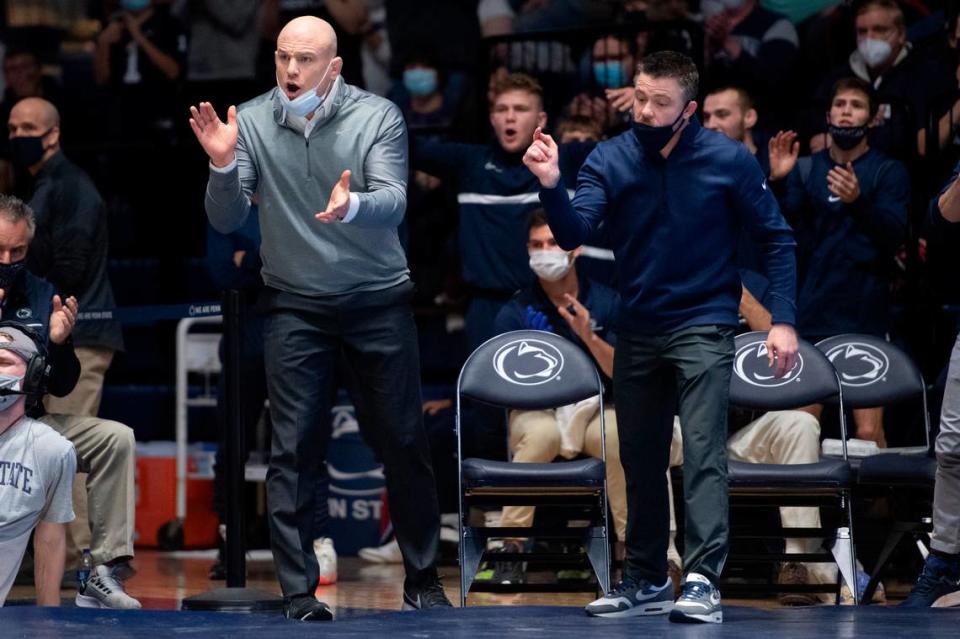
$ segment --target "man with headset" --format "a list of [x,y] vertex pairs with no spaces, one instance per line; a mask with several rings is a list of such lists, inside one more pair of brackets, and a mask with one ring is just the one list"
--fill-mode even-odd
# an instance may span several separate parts
[[0,503],[4,504],[0,512],[0,607],[5,602],[32,533],[34,537],[37,604],[43,606],[57,606],[60,602],[60,585],[65,559],[66,523],[74,518],[72,507],[72,483],[76,468],[76,457],[73,445],[47,425],[25,415],[28,404],[37,402],[42,394],[48,368],[43,338],[31,331],[12,322],[0,322],[0,389],[11,393],[0,393]]
[[[45,413],[42,403],[25,407],[28,415],[45,423],[70,441],[76,449],[79,465],[88,473],[87,482],[90,527],[92,536],[91,549],[95,568],[89,582],[76,599],[77,606],[103,608],[140,608],[139,602],[125,593],[120,580],[128,570],[127,563],[133,556],[134,500],[134,464],[135,440],[131,429],[120,423],[93,417]],[[71,336],[78,310],[77,300],[71,296],[63,301],[50,283],[30,273],[23,266],[36,225],[33,210],[16,197],[0,195],[0,313],[4,319],[13,319],[45,340],[50,374],[46,391],[59,398],[72,392],[80,375],[80,363],[75,353]]]

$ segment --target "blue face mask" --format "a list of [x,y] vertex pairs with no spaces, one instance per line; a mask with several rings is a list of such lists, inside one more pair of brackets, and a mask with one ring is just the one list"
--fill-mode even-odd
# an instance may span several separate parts
[[594,61],[593,67],[594,79],[601,87],[611,89],[624,87],[627,84],[623,70],[623,66],[619,60]]
[[147,8],[150,4],[152,0],[121,0],[121,7],[125,10],[131,12],[137,12]]
[[318,109],[323,103],[326,96],[317,95],[317,91],[324,82],[330,69],[329,63],[326,71],[323,76],[316,86],[311,89],[306,91],[295,99],[291,99],[287,96],[283,87],[278,84],[279,89],[278,95],[282,105],[285,110],[299,117],[304,117]]
[[429,96],[437,90],[437,71],[425,68],[412,68],[404,71],[403,76],[403,85],[410,94],[417,97]]

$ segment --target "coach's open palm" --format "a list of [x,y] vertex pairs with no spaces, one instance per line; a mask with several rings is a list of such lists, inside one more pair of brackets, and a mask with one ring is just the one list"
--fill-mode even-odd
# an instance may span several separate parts
[[234,160],[236,147],[238,138],[237,113],[235,106],[230,106],[227,113],[227,123],[221,121],[213,107],[209,102],[201,102],[198,107],[190,106],[191,117],[190,124],[192,129],[201,145],[213,164],[218,167],[225,167]]

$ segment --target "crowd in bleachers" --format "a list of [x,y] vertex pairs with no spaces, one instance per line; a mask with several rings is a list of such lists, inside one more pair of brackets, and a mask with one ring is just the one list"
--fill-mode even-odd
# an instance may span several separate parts
[[[19,98],[42,96],[61,110],[64,152],[92,176],[109,209],[111,258],[119,282],[142,278],[143,258],[152,260],[146,274],[156,278],[156,300],[182,300],[190,280],[194,300],[215,290],[212,284],[197,288],[194,272],[204,256],[203,161],[186,127],[186,105],[206,98],[222,110],[269,90],[275,81],[272,56],[277,29],[295,15],[315,14],[335,24],[347,82],[390,97],[402,110],[414,139],[485,142],[491,139],[486,115],[494,84],[509,73],[525,72],[541,84],[549,129],[584,139],[603,139],[628,129],[633,67],[646,52],[679,49],[701,64],[703,95],[719,87],[737,87],[755,109],[752,136],[762,159],[769,139],[780,130],[797,131],[802,156],[830,145],[824,115],[832,86],[839,77],[859,77],[872,85],[879,103],[869,134],[871,145],[904,163],[910,179],[909,229],[889,263],[893,290],[887,327],[914,346],[928,366],[942,365],[950,338],[934,339],[928,328],[939,323],[939,304],[955,302],[959,292],[949,279],[950,255],[924,234],[926,204],[952,169],[957,102],[957,25],[953,3],[932,1],[881,3],[858,19],[859,3],[737,0],[600,2],[489,0],[441,3],[362,0],[237,2],[104,0],[83,2],[8,2],[4,30],[4,119]],[[455,185],[417,171],[411,177],[410,204],[404,230],[422,311],[436,310],[435,300],[463,304],[475,283],[460,277],[461,254],[470,250],[456,245]],[[3,192],[25,194],[30,181],[13,169],[5,140],[0,147]],[[139,302],[136,286],[121,285],[119,304]]]

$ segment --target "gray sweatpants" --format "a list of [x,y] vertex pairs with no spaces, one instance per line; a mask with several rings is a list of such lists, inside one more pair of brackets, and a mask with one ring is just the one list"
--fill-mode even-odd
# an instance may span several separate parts
[[933,525],[932,548],[941,552],[955,554],[960,552],[960,336],[958,336],[951,355],[941,413],[940,432],[936,440],[935,449],[938,463],[937,468],[933,512]]

